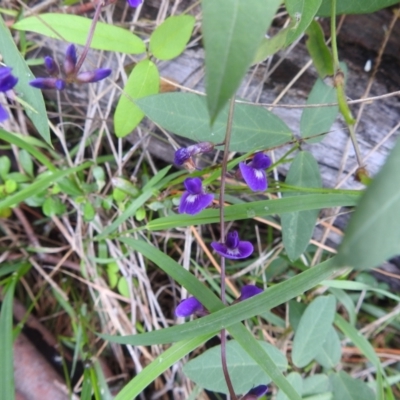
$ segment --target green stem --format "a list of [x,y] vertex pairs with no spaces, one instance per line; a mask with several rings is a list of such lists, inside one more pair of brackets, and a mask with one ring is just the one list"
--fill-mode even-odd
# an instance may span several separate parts
[[100,16],[101,10],[103,6],[104,5],[103,0],[99,0],[96,6],[96,8],[86,41],[84,49],[76,65],[74,73],[77,74],[79,71],[85,59],[90,48],[91,43],[92,41],[96,26]]
[[[225,142],[224,153],[221,168],[221,177],[220,196],[219,200],[220,206],[220,228],[221,242],[225,242],[225,229],[224,208],[224,204],[226,177],[229,152],[229,148],[231,137],[235,100],[234,95],[230,101],[227,125],[226,130],[224,144]],[[232,400],[237,400],[229,374],[226,358],[226,333],[225,329],[221,329],[221,362],[225,380]],[[226,305],[226,290],[225,283],[226,277],[225,258],[221,257],[220,267],[221,265],[221,301]]]

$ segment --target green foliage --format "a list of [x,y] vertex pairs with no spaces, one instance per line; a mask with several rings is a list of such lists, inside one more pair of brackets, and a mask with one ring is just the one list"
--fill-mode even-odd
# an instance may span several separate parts
[[338,373],[331,375],[331,381],[333,389],[333,400],[357,400],[361,399],[366,400],[374,400],[375,398],[373,391],[363,382],[361,380],[355,379],[350,376],[344,371],[339,371]]
[[15,274],[8,283],[6,290],[5,295],[2,301],[0,313],[0,334],[1,338],[0,343],[0,357],[2,365],[0,376],[0,383],[2,398],[11,400],[15,399],[14,371],[13,366],[14,362],[13,355],[13,303],[15,286],[17,281],[17,277]]
[[296,331],[296,333],[293,341],[292,356],[293,363],[298,367],[304,367],[316,357],[320,352],[332,326],[333,319],[334,319],[336,303],[334,296],[330,295],[329,296],[319,297],[313,300],[303,313]]
[[[228,111],[226,107],[219,115],[212,126],[209,125],[209,118],[206,106],[206,102],[203,97],[187,93],[166,93],[141,99],[136,103],[150,119],[164,128],[178,135],[197,141],[210,141],[216,143],[223,142]],[[243,152],[280,145],[291,139],[291,131],[282,120],[270,112],[260,107],[244,104],[236,104],[235,109],[230,150]]]
[[[349,206],[356,205],[360,195],[350,191],[348,194],[306,194],[301,196],[271,200],[265,200],[239,204],[232,205],[225,209],[225,221],[235,221],[264,216],[310,210],[315,210],[339,206]],[[218,210],[208,209],[194,216],[190,216],[179,214],[154,219],[146,225],[146,229],[151,230],[161,230],[181,226],[199,225],[218,222],[219,218],[219,214]]]
[[[22,19],[13,25],[14,29],[38,33],[48,37],[80,45],[84,45],[91,25],[91,19],[75,15],[47,13],[49,14],[41,14],[40,18],[33,16]],[[146,50],[145,45],[140,38],[128,30],[98,21],[91,46],[91,48],[100,50],[113,51],[129,54],[143,54]],[[34,78],[31,75],[29,79]]]
[[319,9],[321,4],[322,0],[285,0],[285,4],[287,9],[290,16],[296,23],[295,27],[292,28],[289,32],[286,39],[286,45],[288,45],[296,40],[307,28],[313,20]]
[[149,48],[151,53],[157,58],[161,60],[170,60],[180,55],[184,50],[190,38],[195,22],[195,18],[189,15],[182,15],[178,16],[173,16],[169,17],[159,26],[154,30],[150,37],[150,41]]
[[[236,393],[246,393],[253,387],[262,384],[268,384],[272,380],[249,355],[244,350],[237,341],[232,340],[227,343],[227,363],[234,388]],[[221,357],[221,346],[219,345],[208,350],[199,356],[185,364],[183,371],[189,378],[199,385],[208,390],[219,392],[227,394],[228,392],[225,380],[222,372]],[[258,341],[265,352],[269,354],[274,363],[284,372],[287,368],[287,361],[285,356],[277,349],[271,345],[263,341]],[[241,379],[245,375],[247,379]]]
[[367,189],[349,223],[345,232],[345,236],[339,249],[338,258],[339,265],[344,265],[359,269],[371,268],[396,255],[400,254],[400,225],[395,217],[400,214],[400,192],[396,183],[400,167],[400,139],[395,146],[391,152],[385,164]]
[[144,114],[134,102],[134,100],[158,93],[159,89],[159,82],[160,78],[157,66],[152,61],[145,59],[137,64],[132,71],[124,88],[124,90],[117,105],[114,116],[114,125],[117,138],[118,137],[124,137],[130,133],[140,123],[144,116]]
[[12,37],[1,16],[0,17],[0,51],[6,64],[13,68],[13,74],[18,77],[18,82],[15,88],[17,92],[24,100],[23,104],[25,111],[43,139],[49,144],[51,144],[50,133],[47,118],[47,114],[46,109],[41,91],[34,88],[27,83],[35,77],[30,70],[18,49]]
[[[351,0],[353,1],[345,0],[336,0],[336,15],[345,14],[359,14],[370,13],[399,3],[399,0]],[[331,0],[323,0],[320,8],[317,14],[320,16],[331,16]]]
[[339,337],[335,329],[331,327],[319,353],[316,355],[315,360],[322,366],[327,369],[331,369],[335,368],[340,361],[341,357],[341,345]]
[[333,76],[334,74],[333,59],[332,54],[325,42],[325,38],[322,29],[320,25],[317,21],[312,21],[312,22],[307,29],[306,32],[308,36],[306,43],[307,48],[310,55],[313,61],[314,66],[316,69],[321,79],[323,79],[327,76]]
[[223,1],[203,0],[202,5],[203,17],[202,28],[205,51],[206,84],[207,102],[210,120],[214,121],[229,99],[234,95],[254,58],[259,45],[269,26],[281,1],[277,0],[262,1],[258,0],[227,0]]
[[[317,210],[310,210],[291,213],[283,213],[281,216],[282,236],[285,249],[290,259],[295,260],[305,251],[313,234],[319,211]],[[301,151],[293,161],[287,175],[285,182],[287,185],[310,188],[317,188],[321,187],[321,179],[318,165],[315,159],[309,152]],[[297,197],[302,194],[293,192],[286,192],[283,197],[290,197],[295,196]]]
[[[336,106],[327,106],[321,107],[305,108],[302,113],[300,123],[300,132],[302,137],[307,137],[317,135],[324,133],[328,133],[339,112],[339,107],[335,105]],[[310,93],[306,104],[322,104],[337,103],[337,93],[335,88],[325,83],[320,79],[318,78]],[[323,140],[324,136],[320,136],[309,140],[308,143],[315,143]]]
[[[288,382],[290,382],[300,396],[302,392],[303,383],[301,375],[297,372],[291,372],[287,377]],[[290,400],[286,395],[285,393],[280,390],[277,395],[276,400]]]

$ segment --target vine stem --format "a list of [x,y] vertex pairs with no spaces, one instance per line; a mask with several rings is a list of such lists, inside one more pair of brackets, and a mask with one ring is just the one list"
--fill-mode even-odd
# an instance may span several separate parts
[[76,65],[74,73],[77,74],[82,66],[83,63],[88,53],[92,41],[96,26],[100,16],[101,10],[104,4],[104,1],[100,0],[96,5],[95,13],[89,30],[84,49]]
[[334,80],[338,98],[338,102],[341,113],[344,118],[349,130],[350,137],[352,142],[358,164],[360,168],[363,166],[363,162],[354,129],[355,120],[348,105],[344,89],[344,75],[340,68],[336,36],[336,0],[331,0],[331,43],[334,68]]
[[[233,120],[235,101],[235,97],[233,96],[230,101],[228,117],[224,143],[225,143],[224,152],[221,169],[221,177],[220,196],[219,200],[220,206],[220,230],[221,242],[225,242],[225,230],[224,207],[225,184],[226,178],[229,150]],[[224,377],[232,400],[237,400],[229,374],[226,357],[226,333],[225,329],[221,329],[221,360]],[[225,281],[226,277],[225,258],[221,256],[221,301],[226,305],[226,290]]]

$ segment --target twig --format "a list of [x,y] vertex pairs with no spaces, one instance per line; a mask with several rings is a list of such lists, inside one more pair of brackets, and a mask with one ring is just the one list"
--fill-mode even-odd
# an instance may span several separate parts
[[[225,242],[225,230],[224,207],[224,197],[228,158],[229,154],[229,148],[231,136],[235,101],[233,96],[230,101],[228,118],[224,144],[225,142],[224,154],[221,169],[221,177],[220,196],[219,200],[220,204],[220,228],[221,242]],[[221,329],[221,359],[223,372],[228,388],[232,400],[237,400],[229,374],[226,359],[226,333],[225,329]],[[221,256],[221,301],[226,305],[226,292],[225,281],[226,277],[225,262],[225,258]]]

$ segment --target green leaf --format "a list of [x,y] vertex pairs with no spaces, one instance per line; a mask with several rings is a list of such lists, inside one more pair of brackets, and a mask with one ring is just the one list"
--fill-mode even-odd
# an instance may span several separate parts
[[[246,352],[237,341],[232,340],[227,343],[226,349],[228,370],[236,393],[246,394],[252,387],[262,384],[267,384],[271,382],[271,378],[259,366]],[[184,374],[197,384],[208,390],[227,394],[228,392],[222,369],[221,360],[221,346],[219,345],[208,350],[201,355],[188,362],[183,368]],[[275,347],[263,341],[257,341],[266,353],[271,357],[274,362],[282,371],[287,369],[287,361],[285,356]],[[243,376],[248,377],[243,380]]]
[[[281,215],[281,219],[283,242],[287,254],[291,260],[296,260],[306,249],[312,237],[319,212],[319,210],[309,210],[291,213],[285,213]],[[321,187],[321,179],[318,164],[314,157],[309,152],[301,151],[297,155],[291,165],[285,181],[286,184],[300,187],[317,188]],[[298,193],[286,192],[283,197],[299,197],[304,195]]]
[[13,38],[0,15],[0,51],[6,64],[13,68],[13,74],[19,79],[15,89],[17,93],[29,107],[24,107],[26,113],[43,139],[49,144],[51,144],[50,132],[47,117],[47,113],[42,93],[41,91],[30,86],[28,82],[35,78],[15,44]]
[[312,59],[315,67],[321,79],[323,79],[327,76],[333,76],[334,74],[333,58],[330,50],[326,44],[324,34],[322,29],[320,25],[317,21],[312,21],[306,32],[308,36],[306,43],[307,48]]
[[14,206],[34,195],[41,193],[48,188],[48,187],[64,177],[70,174],[81,171],[91,166],[93,162],[86,162],[78,167],[70,168],[60,171],[50,172],[45,176],[37,178],[32,184],[0,201],[0,210],[9,207]]
[[256,0],[226,0],[222,1],[208,0],[202,0],[203,19],[202,26],[205,56],[207,103],[211,122],[215,119],[227,102],[236,92],[247,70],[254,58],[260,43],[270,25],[281,0],[260,1]]
[[269,56],[274,54],[286,46],[287,38],[288,34],[294,27],[298,23],[295,21],[291,21],[291,23],[285,28],[281,30],[274,36],[270,38],[264,38],[258,48],[253,63],[254,64],[258,63],[264,60]]
[[340,361],[341,357],[341,345],[339,337],[335,329],[331,327],[325,340],[322,347],[316,356],[315,359],[320,365],[327,369],[331,369],[335,368]]
[[154,247],[143,242],[127,238],[119,239],[134,250],[139,252],[155,263],[170,276],[183,286],[203,304],[212,314],[181,325],[137,335],[121,336],[99,335],[102,337],[115,343],[137,345],[148,345],[174,342],[180,340],[186,339],[212,332],[216,333],[226,327],[230,329],[233,324],[263,313],[301,294],[315,286],[327,276],[331,275],[335,269],[335,263],[334,258],[318,265],[290,279],[271,287],[265,292],[245,301],[223,308],[214,293],[198,282],[195,277],[190,274],[177,264],[174,269],[170,269],[172,260],[160,251],[156,251]]
[[23,169],[28,175],[33,176],[34,171],[34,167],[32,159],[30,155],[26,150],[22,149],[20,149],[18,153],[18,158],[21,165]]
[[400,225],[399,221],[400,209],[400,191],[397,184],[400,167],[400,140],[398,139],[386,162],[367,189],[350,220],[345,232],[345,236],[338,250],[338,263],[358,269],[365,269],[378,266],[384,261],[400,253]]
[[[148,97],[135,102],[151,120],[166,129],[180,136],[197,141],[208,141],[219,143],[224,140],[228,113],[228,108],[224,109],[216,119],[212,127],[210,127],[205,98],[191,93],[166,93]],[[292,139],[291,131],[279,117],[261,107],[238,103],[235,107],[231,142],[229,150],[234,151],[246,152],[259,148],[266,148],[281,145]]]
[[65,206],[58,197],[48,197],[44,202],[42,208],[43,213],[48,217],[50,217],[63,214],[66,210]]
[[147,59],[146,59],[139,62],[132,70],[117,105],[114,116],[114,123],[116,135],[118,137],[124,137],[130,133],[140,123],[144,116],[144,114],[138,106],[132,101],[137,99],[158,93],[159,89],[159,83],[160,79],[158,69],[154,63]]
[[166,350],[148,365],[118,393],[114,400],[130,400],[134,399],[150,384],[166,370],[192,351],[211,338],[214,334],[207,334],[209,335],[198,336],[190,340],[178,342]]
[[286,41],[286,46],[292,43],[302,34],[303,34],[314,18],[316,14],[320,7],[322,0],[285,0],[285,4],[289,14],[292,19],[297,22],[296,26],[288,33]]
[[293,299],[289,303],[289,321],[290,325],[294,331],[297,331],[301,318],[307,306],[306,304],[299,302],[298,301]]
[[300,368],[306,366],[318,353],[322,347],[332,325],[335,314],[336,301],[333,295],[319,297],[312,301],[303,314],[294,338],[292,350],[292,359],[294,364]]
[[14,371],[13,367],[14,363],[13,352],[13,303],[15,286],[17,281],[16,276],[13,276],[2,301],[0,313],[0,334],[1,338],[0,343],[0,358],[2,365],[0,376],[1,395],[2,399],[12,400],[15,399]]
[[322,393],[329,392],[331,388],[330,382],[328,376],[323,374],[315,374],[304,379],[303,384],[303,391],[302,393],[303,397]]
[[[46,36],[52,38],[80,45],[85,45],[86,39],[89,32],[92,21],[91,19],[75,15],[71,15],[63,13],[49,13],[38,16],[31,16],[23,19],[14,24],[13,28],[19,30],[35,32]],[[146,48],[144,42],[137,36],[128,30],[101,22],[97,22],[95,31],[92,42],[90,47],[94,49],[118,52],[129,54],[141,54],[145,52]]]
[[169,60],[181,55],[190,39],[195,22],[195,18],[190,15],[180,15],[178,16],[173,16],[169,17],[160,25],[154,30],[150,37],[150,51],[155,57],[161,60]]
[[[327,106],[321,107],[305,108],[302,113],[300,123],[300,133],[303,138],[316,135],[323,133],[328,133],[337,116],[340,108],[336,105],[334,106]],[[335,88],[329,85],[325,84],[322,80],[318,78],[311,91],[307,100],[306,104],[316,104],[337,103],[337,93]],[[316,143],[323,140],[324,136],[320,136],[307,140],[308,143]]]
[[31,144],[30,144],[28,140],[21,135],[15,133],[11,133],[0,128],[0,139],[5,141],[27,151],[30,154],[39,162],[43,165],[47,167],[50,171],[54,171],[57,169],[52,162],[42,153]]
[[96,213],[95,209],[92,204],[88,201],[84,204],[83,211],[83,213],[84,221],[87,222],[94,220]]
[[347,311],[351,326],[352,324],[354,327],[357,319],[354,301],[352,297],[350,297],[348,293],[343,290],[338,288],[330,288],[329,291],[336,297],[338,302],[342,304],[346,310]]
[[[357,204],[358,199],[358,195],[353,192],[348,194],[324,194],[304,195],[279,199],[259,201],[242,204],[232,205],[225,208],[225,218],[226,222],[271,215],[333,207],[342,206],[353,206]],[[208,209],[194,216],[190,216],[182,214],[159,218],[151,221],[146,225],[146,229],[153,230],[162,230],[177,227],[215,223],[219,222],[219,210],[214,210]]]
[[[288,383],[289,381],[300,396],[302,394],[303,382],[301,375],[297,372],[291,372],[287,377]],[[276,397],[276,400],[290,400],[285,393],[280,390],[279,391]]]
[[[399,0],[350,0],[337,0],[336,11],[336,15],[345,14],[358,14],[371,13],[376,11],[390,6],[399,3]],[[319,16],[323,16],[327,17],[331,15],[331,0],[323,0],[320,8],[317,13]]]
[[375,400],[375,396],[372,390],[368,387],[366,383],[358,379],[354,379],[345,372],[341,371],[336,374],[331,374],[331,382],[333,389],[333,400]]

